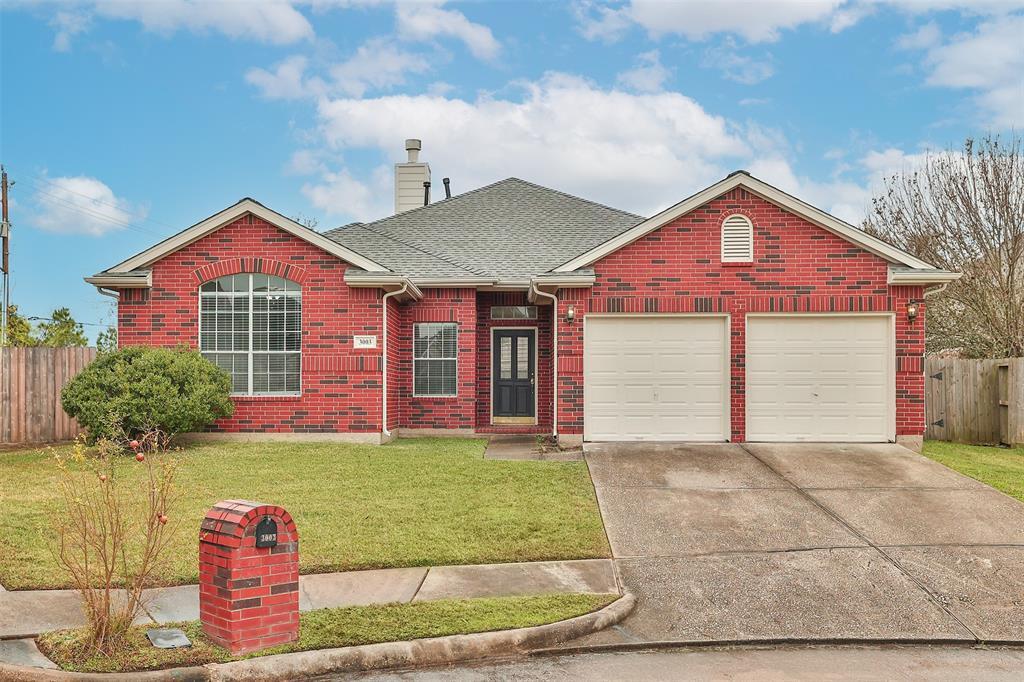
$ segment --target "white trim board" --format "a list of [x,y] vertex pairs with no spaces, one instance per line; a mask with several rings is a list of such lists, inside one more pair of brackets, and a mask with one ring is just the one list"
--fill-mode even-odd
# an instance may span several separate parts
[[568,272],[585,267],[643,237],[675,219],[696,209],[739,186],[766,200],[792,212],[864,249],[889,261],[907,266],[913,269],[935,269],[931,265],[866,233],[861,230],[754,177],[743,171],[737,171],[711,186],[670,207],[614,238],[554,269],[554,272]]
[[389,269],[266,207],[252,199],[246,198],[233,205],[138,254],[114,266],[103,273],[124,273],[144,267],[202,238],[248,213],[252,214],[282,230],[356,266],[371,271],[389,271]]

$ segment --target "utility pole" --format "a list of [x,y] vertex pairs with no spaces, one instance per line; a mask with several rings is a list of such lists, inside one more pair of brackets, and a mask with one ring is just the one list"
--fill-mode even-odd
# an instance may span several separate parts
[[2,270],[3,309],[0,318],[0,346],[7,345],[8,335],[10,296],[9,268],[9,245],[10,229],[8,199],[8,176],[5,168],[0,164],[0,202],[2,202],[2,223],[0,223],[0,235],[2,254],[0,264],[0,270]]

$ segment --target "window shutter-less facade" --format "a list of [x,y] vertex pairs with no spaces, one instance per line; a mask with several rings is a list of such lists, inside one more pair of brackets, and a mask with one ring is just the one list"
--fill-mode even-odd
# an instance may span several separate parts
[[724,221],[722,227],[722,251],[721,258],[722,262],[751,262],[753,258],[753,227],[749,219],[739,213],[727,217]]

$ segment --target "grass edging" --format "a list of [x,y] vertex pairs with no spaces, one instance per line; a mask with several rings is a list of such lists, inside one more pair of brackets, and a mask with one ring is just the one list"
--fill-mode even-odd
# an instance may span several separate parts
[[0,663],[0,679],[28,682],[139,680],[145,682],[164,682],[293,679],[339,672],[357,672],[381,669],[434,666],[524,652],[533,648],[549,646],[601,630],[619,622],[631,612],[635,605],[635,597],[627,593],[601,609],[553,623],[506,630],[450,635],[438,637],[278,654],[227,662],[181,668],[121,673],[85,673],[25,667]]

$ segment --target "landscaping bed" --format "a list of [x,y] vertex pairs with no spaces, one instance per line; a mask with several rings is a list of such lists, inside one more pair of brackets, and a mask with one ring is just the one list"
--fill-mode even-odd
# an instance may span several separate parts
[[192,642],[192,647],[177,649],[157,649],[150,644],[145,633],[152,626],[132,628],[124,648],[112,657],[97,656],[84,642],[84,629],[47,633],[37,639],[40,650],[64,670],[86,672],[129,672],[217,663],[282,653],[502,630],[541,625],[575,617],[600,609],[617,599],[619,595],[577,594],[445,600],[376,606],[323,609],[300,614],[300,638],[296,642],[237,657],[211,642],[203,633],[198,621],[158,626],[182,628]]
[[[459,439],[400,439],[383,446],[327,443],[224,443],[193,445],[173,454],[180,460],[176,482],[184,496],[177,511],[183,525],[171,550],[171,569],[161,574],[159,585],[189,584],[198,581],[197,548],[200,522],[208,509],[219,500],[241,498],[277,504],[291,512],[300,532],[300,572],[315,573],[375,568],[511,562],[609,557],[609,549],[585,462],[522,462],[483,460],[484,441]],[[51,451],[0,452],[0,502],[6,514],[6,531],[0,538],[0,584],[9,589],[46,589],[72,586],[51,555],[50,509],[58,499]]]
[[1024,447],[1011,448],[969,445],[958,443],[939,441],[925,441],[922,454],[950,468],[993,487],[1019,500],[1024,502]]

